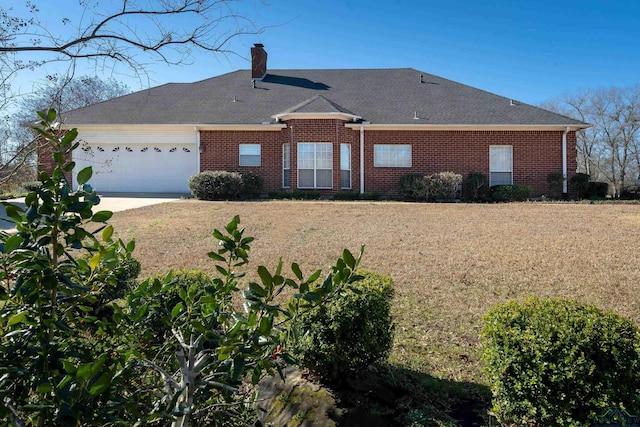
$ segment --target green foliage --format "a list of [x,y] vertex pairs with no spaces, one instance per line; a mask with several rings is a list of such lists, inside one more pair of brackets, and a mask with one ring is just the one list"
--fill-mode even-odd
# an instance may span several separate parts
[[635,414],[640,408],[640,330],[630,321],[613,313],[605,313],[592,306],[564,300],[530,298],[521,303],[509,302],[495,306],[485,316],[482,332],[484,353],[483,357],[493,395],[493,411],[503,425],[531,426],[536,425],[592,426],[593,417],[600,415],[608,409],[625,408]]
[[189,178],[188,186],[194,196],[199,199],[204,200],[223,200],[236,199],[241,193],[243,189],[243,182],[241,174],[236,172],[216,171],[204,171],[194,175]]
[[247,195],[251,197],[261,196],[264,184],[264,179],[260,174],[252,172],[247,172],[242,174],[242,179],[243,185],[242,194]]
[[468,200],[475,201],[482,201],[488,198],[489,184],[487,176],[479,172],[475,172],[468,174],[464,181],[463,186],[463,197]]
[[399,185],[401,194],[405,200],[409,200],[414,201],[423,200],[426,193],[425,185],[424,180],[424,175],[419,173],[409,173],[401,176],[400,178]]
[[38,190],[42,187],[42,182],[38,181],[30,181],[23,184],[22,185],[24,189],[28,192],[34,192]]
[[503,202],[526,201],[531,195],[532,191],[532,187],[527,185],[512,184],[514,185],[498,185],[490,187],[491,193],[491,200],[499,202]]
[[393,327],[390,312],[391,303],[394,292],[392,278],[371,272],[360,271],[356,273],[363,278],[347,287],[339,296],[326,303],[302,313],[297,324],[299,341],[295,342],[295,352],[301,364],[328,379],[336,380],[361,371],[372,363],[386,358],[393,342]]
[[462,183],[462,176],[453,172],[442,172],[427,176],[423,176],[415,173],[406,174],[400,177],[400,189],[403,196],[406,200],[423,201],[446,200],[453,200],[458,196],[459,188]]
[[589,188],[590,176],[587,174],[581,173],[577,173],[570,178],[568,183],[572,192],[574,192],[576,197],[579,199],[582,199],[586,197]]
[[25,425],[53,426],[64,425],[102,425],[109,422],[120,407],[130,403],[127,397],[113,398],[112,391],[117,387],[119,376],[130,355],[120,350],[111,338],[118,335],[117,325],[99,314],[97,308],[109,305],[117,293],[112,289],[135,273],[130,254],[135,244],[112,239],[113,228],[104,223],[112,216],[108,211],[92,212],[101,199],[87,182],[92,174],[91,167],[78,172],[78,189],[74,191],[64,175],[74,169],[74,163],[66,160],[70,152],[78,146],[75,129],[62,134],[54,130],[56,111],[38,112],[41,122],[35,130],[50,147],[56,166],[51,176],[43,172],[39,173],[42,185],[29,192],[25,199],[25,207],[4,202],[7,214],[16,224],[15,234],[0,233],[0,354],[7,355],[0,366],[0,416],[14,426]]
[[[354,280],[353,273],[359,264],[362,253],[356,258],[347,249],[323,281],[318,280],[322,272],[318,270],[306,279],[297,264],[290,265],[294,278],[287,278],[282,273],[282,260],[273,272],[260,265],[257,270],[260,282],[250,282],[242,292],[244,302],[242,311],[237,310],[234,304],[241,290],[240,280],[245,274],[238,271],[248,263],[252,237],[245,237],[243,229],[239,228],[240,219],[236,216],[223,230],[215,230],[212,235],[218,242],[217,249],[207,254],[216,264],[217,276],[210,277],[201,272],[189,272],[169,273],[165,278],[153,278],[142,282],[136,290],[128,295],[123,315],[128,318],[135,343],[145,343],[137,347],[144,357],[138,364],[148,369],[147,386],[141,389],[150,391],[136,393],[137,400],[145,407],[153,408],[156,419],[172,419],[175,415],[174,426],[195,418],[205,425],[217,425],[242,415],[248,409],[244,404],[253,402],[255,398],[243,394],[239,387],[247,377],[254,385],[263,377],[280,371],[283,361],[290,360],[286,344],[292,335],[291,326],[296,321],[299,312],[330,301]],[[282,306],[276,299],[286,287],[297,291],[295,299]],[[164,392],[159,396],[156,384],[162,382]],[[160,335],[154,339],[153,332]]]
[[589,199],[604,199],[607,197],[609,190],[609,184],[605,182],[589,182],[586,197]]
[[550,197],[558,199],[562,197],[563,184],[565,177],[562,172],[552,172],[547,175],[547,181],[549,189]]

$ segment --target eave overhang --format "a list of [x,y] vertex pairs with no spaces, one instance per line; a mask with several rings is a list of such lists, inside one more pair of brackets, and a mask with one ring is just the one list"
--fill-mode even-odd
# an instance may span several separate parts
[[349,123],[344,126],[351,129],[356,129],[394,131],[565,131],[568,129],[571,131],[576,131],[592,127],[587,124],[553,125],[510,125],[492,124],[488,125],[466,124],[453,124],[449,125],[439,124],[381,124],[359,123]]

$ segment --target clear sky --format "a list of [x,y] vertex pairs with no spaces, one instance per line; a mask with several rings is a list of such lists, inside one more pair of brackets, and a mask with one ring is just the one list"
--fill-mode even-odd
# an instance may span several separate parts
[[[235,40],[231,46],[244,58],[232,56],[225,57],[202,54],[190,65],[177,68],[155,65],[148,69],[153,84],[196,81],[240,69],[249,69],[249,48],[256,42],[263,43],[269,55],[268,69],[340,68],[412,68],[463,83],[523,102],[536,104],[559,95],[580,89],[640,84],[640,0],[438,0],[268,0],[266,6],[256,0],[246,0],[241,8],[260,26],[272,26],[262,34]],[[75,0],[54,1],[59,13],[61,3],[77,4]],[[126,81],[133,90],[140,89],[140,81]]]

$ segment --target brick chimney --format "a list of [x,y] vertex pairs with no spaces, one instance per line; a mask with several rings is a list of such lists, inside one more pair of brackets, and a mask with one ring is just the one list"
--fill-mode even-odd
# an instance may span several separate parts
[[257,43],[251,48],[252,68],[252,79],[256,79],[261,80],[265,75],[267,71],[267,53],[264,49],[264,44]]

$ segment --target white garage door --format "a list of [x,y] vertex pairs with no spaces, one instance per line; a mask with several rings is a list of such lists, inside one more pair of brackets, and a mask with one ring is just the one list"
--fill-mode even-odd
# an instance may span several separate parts
[[[87,166],[92,166],[93,174],[89,183],[99,192],[165,192],[188,193],[188,178],[197,172],[196,146],[192,143],[168,144],[157,144],[121,143],[117,144],[107,143],[92,143],[80,146],[74,153],[74,159],[76,163],[75,174]],[[73,183],[77,183],[76,175]]]

